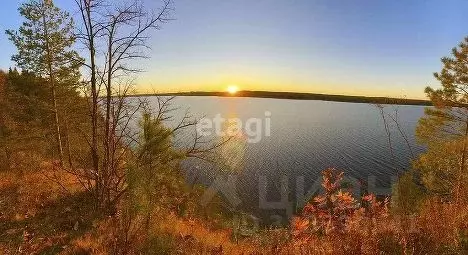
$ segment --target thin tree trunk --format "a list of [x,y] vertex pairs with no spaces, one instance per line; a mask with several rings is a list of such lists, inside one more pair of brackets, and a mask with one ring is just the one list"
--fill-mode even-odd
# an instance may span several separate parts
[[378,108],[382,117],[385,130],[389,147],[390,152],[392,157],[394,168],[395,173],[393,174],[398,175],[398,170],[396,164],[396,159],[394,154],[391,136],[390,130],[386,119],[385,114],[384,107],[381,105],[376,105]]
[[69,166],[72,170],[73,169],[73,165],[71,153],[71,147],[69,135],[69,127],[68,122],[66,118],[64,118],[66,133],[65,132],[66,138],[67,150]]
[[50,78],[52,85],[53,105],[55,118],[56,138],[58,146],[60,165],[63,166],[63,148],[61,134],[60,124],[59,119],[59,115],[58,111],[56,93],[55,82],[53,82],[53,77],[51,74]]
[[61,134],[60,126],[58,109],[57,102],[56,89],[55,78],[53,68],[53,57],[52,50],[50,46],[49,36],[48,31],[46,20],[46,12],[44,11],[43,15],[44,35],[46,44],[47,58],[47,62],[49,74],[49,85],[51,86],[52,92],[53,108],[55,120],[55,126],[56,138],[60,163],[61,166],[63,166],[63,150]]
[[395,109],[395,115],[394,119],[390,114],[389,116],[394,122],[396,125],[397,129],[402,137],[404,139],[407,146],[411,155],[411,158],[414,159],[415,157],[412,147],[406,134],[403,130],[399,122],[398,113],[398,109]]
[[[112,50],[113,30],[113,26],[109,35],[108,48],[108,68],[106,90],[106,108],[105,131],[106,136],[105,141],[105,158],[106,156],[105,163],[105,172],[106,170],[105,177],[106,179],[105,184],[107,188],[110,183],[110,176],[111,168],[113,160],[111,160],[111,153],[113,144],[111,130],[111,100],[112,92],[111,88],[112,84]],[[110,190],[107,190],[106,196],[109,203],[111,199],[110,196]]]
[[85,1],[86,22],[88,23],[89,48],[90,52],[91,72],[91,83],[92,105],[92,139],[91,150],[93,166],[93,169],[96,176],[95,190],[96,196],[95,207],[100,207],[101,198],[100,194],[102,187],[101,174],[99,170],[98,140],[98,100],[97,81],[96,72],[95,51],[93,23],[91,16],[91,4],[89,1]]

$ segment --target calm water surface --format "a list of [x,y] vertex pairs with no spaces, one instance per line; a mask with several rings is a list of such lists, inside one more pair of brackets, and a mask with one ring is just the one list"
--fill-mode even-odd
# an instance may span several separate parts
[[[288,202],[295,204],[297,182],[298,178],[304,178],[306,191],[321,177],[320,173],[325,169],[331,167],[344,171],[346,175],[361,180],[369,180],[369,177],[377,180],[376,186],[389,189],[391,177],[405,171],[410,166],[411,156],[408,146],[394,125],[390,126],[393,155],[389,145],[382,118],[377,107],[369,104],[314,101],[244,98],[190,97],[177,97],[174,102],[178,109],[176,116],[180,117],[188,108],[193,116],[211,118],[219,114],[224,118],[238,118],[244,121],[250,118],[265,119],[265,112],[271,112],[271,137],[262,136],[260,143],[248,143],[245,137],[238,137],[230,141],[228,145],[218,151],[219,157],[224,164],[209,164],[197,161],[189,161],[184,164],[188,181],[197,181],[210,186],[217,177],[231,175],[235,177],[235,195],[241,199],[236,208],[259,216],[263,219],[271,218],[276,214],[282,215],[286,211],[280,208],[273,210],[259,203],[261,189],[266,190],[266,198],[271,202],[279,201],[281,191],[289,193]],[[384,109],[392,115],[397,107],[400,126],[406,135],[415,154],[422,152],[423,148],[416,143],[414,135],[418,120],[423,114],[424,106],[388,106]],[[282,178],[287,181],[281,185]]]

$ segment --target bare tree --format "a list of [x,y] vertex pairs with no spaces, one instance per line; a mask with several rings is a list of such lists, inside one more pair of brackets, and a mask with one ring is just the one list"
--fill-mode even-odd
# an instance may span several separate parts
[[[90,95],[90,113],[92,120],[92,127],[91,138],[87,139],[91,148],[92,164],[92,172],[88,169],[73,169],[83,187],[94,193],[96,206],[109,212],[113,212],[120,199],[128,192],[127,170],[129,161],[141,162],[142,154],[135,153],[134,148],[139,142],[140,133],[136,127],[132,126],[141,112],[149,112],[148,103],[137,98],[131,97],[134,80],[133,75],[143,70],[132,67],[132,60],[149,58],[147,52],[150,48],[147,42],[152,31],[159,30],[163,24],[171,20],[172,0],[163,0],[160,9],[152,11],[147,11],[139,0],[132,0],[112,2],[104,0],[75,0],[82,20],[82,27],[78,28],[77,37],[89,53],[87,60],[83,65],[89,69],[89,79],[85,82],[87,95]],[[214,150],[227,141],[211,143],[195,133],[191,143],[180,149],[177,155],[183,158],[188,157],[204,158],[209,152]],[[174,109],[170,106],[173,98],[157,98],[157,112],[152,112],[156,122],[162,125],[172,120],[169,115]],[[165,134],[172,136],[190,129],[199,122],[187,112],[175,126],[166,130]],[[166,161],[181,159],[177,157]]]
[[397,174],[398,172],[396,168],[396,160],[394,151],[394,147],[392,141],[391,129],[390,125],[389,120],[394,124],[399,134],[403,139],[408,149],[412,159],[414,160],[415,156],[412,145],[409,140],[408,136],[403,129],[400,122],[399,115],[399,108],[397,105],[392,108],[393,112],[389,113],[385,111],[386,106],[382,104],[373,104],[378,110],[383,122],[388,144],[391,154],[396,173]]
[[[103,2],[99,0],[95,1],[91,0],[75,0],[80,12],[82,24],[82,27],[78,29],[77,37],[82,43],[89,54],[87,63],[82,64],[89,69],[90,75],[89,79],[86,84],[90,86],[91,100],[91,117],[92,121],[91,142],[90,144],[93,169],[93,173],[87,173],[82,177],[86,177],[88,186],[92,185],[89,180],[96,179],[95,192],[98,193],[100,180],[99,169],[98,135],[98,100],[99,94],[97,73],[98,69],[96,58],[97,45],[96,42],[100,37],[102,27],[99,20],[94,17],[96,14],[96,10],[102,6]],[[96,205],[97,207],[99,202],[96,197]]]
[[[90,0],[75,0],[78,7],[83,26],[78,29],[77,37],[82,43],[89,54],[87,63],[82,64],[89,69],[89,79],[87,83],[91,99],[90,104],[92,123],[92,129],[90,142],[93,171],[88,173],[83,173],[84,177],[91,177],[93,181],[86,181],[87,186],[94,185],[96,206],[104,208],[111,208],[124,192],[124,176],[119,170],[123,155],[128,151],[122,137],[127,137],[130,141],[132,136],[128,133],[130,121],[137,112],[139,107],[128,104],[126,98],[131,87],[131,80],[126,79],[140,70],[129,67],[131,60],[147,58],[145,50],[149,49],[147,42],[150,32],[159,29],[161,25],[169,20],[171,0],[164,0],[161,8],[153,12],[147,12],[141,2],[137,0],[120,1]],[[104,115],[100,110],[100,92],[105,92]],[[101,126],[105,133],[100,137]],[[99,145],[102,136],[103,147]],[[102,158],[99,154],[102,148],[103,154]]]
[[398,172],[397,168],[396,167],[396,160],[394,152],[389,124],[387,120],[386,114],[384,109],[384,105],[380,104],[375,104],[375,107],[378,109],[383,121],[384,127],[386,134],[389,148],[394,166],[394,170],[396,175]]
[[[118,4],[113,8],[106,8],[104,15],[105,22],[102,23],[104,37],[107,41],[106,47],[107,51],[105,55],[106,62],[104,68],[106,96],[105,107],[106,111],[105,118],[105,129],[103,171],[103,175],[105,179],[103,185],[109,186],[110,176],[117,173],[116,157],[115,152],[117,147],[122,141],[116,132],[120,121],[123,119],[128,119],[128,114],[133,115],[136,111],[128,111],[125,100],[129,87],[125,84],[123,90],[115,91],[114,87],[121,88],[122,77],[127,77],[134,73],[140,72],[141,70],[130,67],[128,63],[132,60],[148,58],[145,49],[149,49],[147,42],[149,32],[160,29],[161,24],[165,23],[170,20],[170,1],[165,0],[162,7],[155,13],[150,13],[146,12],[143,5],[138,1],[129,1]],[[113,102],[113,96],[118,96],[117,100]],[[127,125],[126,123],[120,132],[126,129]],[[108,193],[106,200],[111,199]],[[117,198],[121,195],[117,193]]]
[[409,140],[408,136],[404,131],[401,125],[399,117],[399,110],[398,106],[395,106],[393,109],[393,114],[387,114],[387,115],[394,123],[400,135],[404,140],[406,145],[407,146],[410,153],[412,159],[415,159],[415,155],[413,151],[413,148]]

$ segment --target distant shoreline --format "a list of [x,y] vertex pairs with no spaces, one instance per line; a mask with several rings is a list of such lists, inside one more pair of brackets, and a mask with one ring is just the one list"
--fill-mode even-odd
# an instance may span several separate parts
[[396,98],[384,97],[351,96],[347,95],[334,95],[326,94],[308,93],[286,92],[253,91],[240,91],[233,95],[226,92],[186,92],[164,93],[151,93],[131,95],[130,97],[168,96],[199,96],[232,97],[261,98],[281,99],[300,100],[314,100],[338,102],[361,103],[381,104],[400,105],[408,105],[431,106],[432,104],[430,100]]

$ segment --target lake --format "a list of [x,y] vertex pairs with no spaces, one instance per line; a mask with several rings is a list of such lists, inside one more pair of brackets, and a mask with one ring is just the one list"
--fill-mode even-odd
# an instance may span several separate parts
[[[211,120],[218,116],[225,118],[237,118],[245,124],[251,119],[262,121],[262,133],[259,141],[255,143],[245,135],[236,136],[223,147],[218,150],[216,155],[223,163],[209,163],[198,160],[188,160],[183,164],[188,182],[200,182],[211,187],[226,198],[231,207],[258,216],[265,222],[284,220],[303,205],[301,201],[311,196],[318,188],[321,178],[321,171],[331,167],[344,171],[350,183],[364,183],[369,191],[381,194],[390,194],[391,180],[409,168],[412,159],[410,149],[416,155],[424,151],[423,147],[417,144],[415,138],[415,130],[419,119],[424,113],[424,106],[385,106],[385,112],[394,115],[397,109],[400,129],[407,137],[409,144],[405,141],[392,120],[387,115],[392,146],[390,147],[382,116],[375,105],[356,103],[327,102],[323,101],[212,97],[178,97],[172,104],[179,109],[174,113],[177,120],[187,108],[195,116]],[[270,131],[264,130],[268,123]],[[205,196],[205,201],[209,200],[210,196]]]

